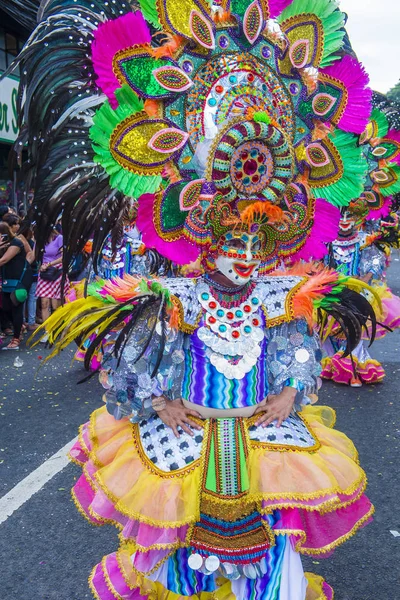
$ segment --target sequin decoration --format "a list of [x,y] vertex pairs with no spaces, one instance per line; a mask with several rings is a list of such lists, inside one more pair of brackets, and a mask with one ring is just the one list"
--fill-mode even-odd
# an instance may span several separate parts
[[155,133],[148,143],[149,148],[156,151],[156,152],[170,154],[179,150],[184,146],[189,136],[187,133],[178,129],[172,127],[163,129]]
[[179,92],[183,92],[190,88],[193,84],[192,80],[188,76],[184,71],[177,67],[168,65],[154,69],[153,71],[153,75],[157,82],[164,88],[169,91]]
[[310,186],[328,186],[339,180],[343,174],[343,164],[339,153],[335,146],[329,139],[325,139],[317,144],[318,150],[315,144],[311,144],[311,150],[310,155],[315,163],[310,163],[311,168],[309,174],[308,179]]
[[170,123],[162,120],[153,119],[149,119],[146,113],[140,112],[122,121],[114,130],[110,138],[110,151],[114,159],[123,167],[132,172],[139,174],[161,174],[163,169],[163,165],[170,159],[170,155],[164,155],[157,151],[149,148],[149,141],[155,136],[169,128]]
[[253,141],[246,144],[243,144],[233,153],[230,172],[232,179],[235,183],[236,188],[245,195],[256,194],[259,189],[262,190],[268,183],[272,177],[274,166],[272,155],[268,148],[258,141]]
[[[301,64],[302,68],[312,66],[318,67],[321,61],[323,53],[323,47],[324,33],[322,24],[320,20],[316,15],[308,14],[299,14],[288,19],[281,24],[281,28],[283,32],[287,37],[291,48],[290,52],[286,53],[279,63],[280,72],[284,75],[291,76],[293,66],[297,66]],[[307,44],[304,43],[307,39]]]
[[295,41],[290,48],[289,53],[290,60],[292,64],[295,68],[300,69],[305,67],[309,61],[310,47],[309,40],[305,39],[301,39]]
[[241,196],[251,196],[260,194],[275,203],[284,192],[293,175],[293,160],[291,144],[282,131],[272,124],[250,121],[245,122],[241,121],[227,127],[215,141],[213,152],[211,152],[206,174],[206,178],[214,182],[217,190],[221,192],[228,201],[236,200]]
[[305,122],[311,127],[313,115],[336,124],[339,122],[342,117],[348,101],[348,94],[347,90],[341,81],[333,78],[323,73],[319,73],[318,80],[319,80],[318,93],[311,98],[301,103],[299,107],[299,114]]
[[372,181],[382,186],[383,187],[387,187],[393,184],[397,179],[393,172],[390,168],[385,169],[377,169],[371,172],[370,175]]
[[[201,65],[192,75],[193,85],[188,94],[186,106],[186,128],[190,135],[190,144],[194,152],[199,143],[208,138],[214,138],[227,121],[240,116],[245,117],[247,110],[257,106],[257,110],[267,112],[287,133],[290,138],[294,140],[295,130],[295,124],[292,101],[288,92],[275,71],[261,57],[257,57],[245,52],[232,52],[216,56]],[[217,71],[220,78],[214,78]],[[224,31],[225,37],[229,35]]]
[[263,27],[264,23],[262,11],[258,0],[254,0],[248,7],[245,13],[243,21],[243,31],[249,43],[253,45],[255,43],[259,36]]
[[202,46],[208,50],[211,50],[215,48],[215,38],[212,26],[209,20],[204,17],[199,11],[192,10],[190,17],[190,28],[193,36],[196,41]]
[[121,85],[128,84],[136,93],[145,98],[153,98],[157,99],[166,98],[172,94],[161,86],[153,76],[153,70],[163,66],[173,66],[173,62],[167,59],[155,59],[144,47],[133,47],[124,49],[116,53],[113,59],[113,70]]
[[320,117],[325,116],[332,108],[336,102],[336,98],[328,94],[324,93],[319,93],[312,99],[312,104],[313,110],[316,115]]
[[179,206],[182,211],[188,211],[195,207],[198,204],[203,182],[202,178],[198,180],[192,181],[185,186],[180,193],[179,200]]
[[325,166],[329,164],[330,160],[329,156],[325,149],[320,144],[316,142],[308,145],[306,149],[306,154],[310,164],[316,167],[320,167]]
[[158,17],[164,31],[172,31],[176,34],[183,36],[189,39],[193,36],[190,25],[190,18],[192,11],[202,11],[205,15],[209,14],[210,8],[208,2],[204,0],[156,0],[155,4],[157,9]]

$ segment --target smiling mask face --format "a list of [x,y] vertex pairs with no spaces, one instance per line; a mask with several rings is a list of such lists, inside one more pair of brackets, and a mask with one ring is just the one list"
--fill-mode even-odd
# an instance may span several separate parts
[[215,262],[217,269],[235,285],[243,285],[256,276],[261,259],[262,240],[259,234],[248,234],[244,232],[234,231],[221,236],[218,242],[218,255]]
[[348,235],[352,233],[355,229],[356,227],[356,221],[354,217],[350,212],[346,211],[345,211],[340,220],[339,225],[339,229],[341,234],[344,235]]

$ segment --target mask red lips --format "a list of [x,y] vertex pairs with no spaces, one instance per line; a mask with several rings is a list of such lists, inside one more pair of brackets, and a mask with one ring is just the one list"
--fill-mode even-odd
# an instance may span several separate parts
[[233,266],[234,271],[241,277],[243,278],[247,278],[251,276],[256,266],[255,264],[250,265],[242,263],[234,263]]

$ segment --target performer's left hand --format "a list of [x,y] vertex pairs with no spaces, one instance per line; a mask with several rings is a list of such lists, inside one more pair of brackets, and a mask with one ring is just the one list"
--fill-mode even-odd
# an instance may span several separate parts
[[279,395],[268,395],[257,407],[255,414],[262,413],[261,417],[255,422],[256,426],[262,425],[264,428],[274,421],[277,421],[276,426],[280,427],[283,422],[288,418],[292,410],[297,392],[293,387],[285,387]]

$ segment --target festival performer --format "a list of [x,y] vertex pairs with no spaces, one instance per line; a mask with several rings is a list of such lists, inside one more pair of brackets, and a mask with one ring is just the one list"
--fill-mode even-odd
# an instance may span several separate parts
[[[314,268],[306,265],[295,274],[273,271],[285,258],[322,259],[327,244],[335,239],[340,215],[338,208],[362,194],[367,167],[357,140],[368,122],[371,94],[366,73],[345,44],[344,17],[333,0],[279,0],[206,4],[198,0],[141,1],[142,12],[132,12],[126,3],[64,2],[62,6],[50,0],[42,9],[40,24],[20,56],[24,110],[28,123],[23,130],[39,186],[34,198],[41,232],[47,230],[61,209],[67,238],[65,261],[78,250],[94,229],[94,252],[116,221],[125,195],[139,200],[137,224],[146,245],[180,265],[201,261],[205,274],[198,278],[123,278],[90,284],[87,297],[65,305],[45,324],[55,354],[78,336],[93,338],[85,356],[86,365],[108,332],[117,330],[105,394],[106,406],[94,412],[70,455],[85,469],[73,492],[78,508],[95,524],[114,523],[120,528],[120,548],[95,566],[89,581],[95,597],[102,600],[189,599],[332,600],[333,590],[318,576],[303,572],[299,554],[321,557],[330,553],[371,518],[373,508],[364,494],[366,479],[350,439],[333,429],[334,411],[309,405],[318,392],[321,353],[314,327],[328,316],[340,321],[351,351],[368,325],[374,334],[375,312],[360,291],[371,289],[363,282],[324,268],[313,276]],[[33,138],[39,122],[42,133],[35,145]]]
[[[393,199],[392,194],[397,194],[399,186],[398,178],[400,159],[400,130],[390,128],[389,119],[382,110],[374,108],[367,127],[360,137],[360,144],[368,165],[369,173],[366,180],[364,192],[358,200],[351,202],[350,206],[342,209],[338,238],[330,246],[330,252],[325,262],[344,274],[360,278],[370,284],[381,298],[382,303],[376,337],[381,338],[400,326],[400,298],[393,294],[385,283],[389,243],[395,246],[397,237],[394,230],[388,234],[386,224],[395,225],[396,219],[389,218]],[[345,344],[343,337],[332,335],[332,323],[326,328],[330,335],[325,334],[322,378],[357,387],[382,381],[386,373],[380,362],[370,356],[365,341],[361,341],[351,354],[346,357],[343,351]]]

